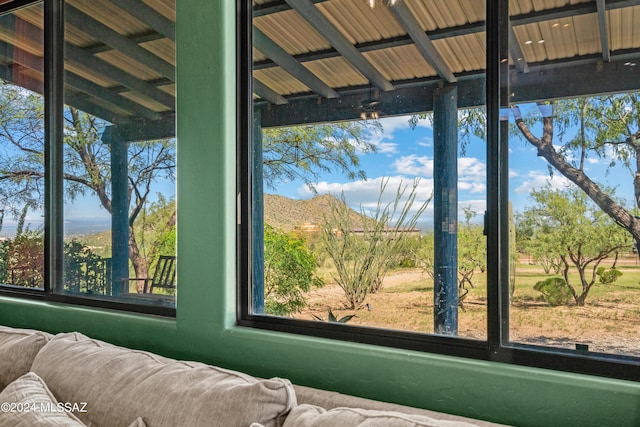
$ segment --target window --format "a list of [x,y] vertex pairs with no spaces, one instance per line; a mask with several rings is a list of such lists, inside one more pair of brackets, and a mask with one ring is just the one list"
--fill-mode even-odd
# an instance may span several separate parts
[[176,143],[175,132],[175,2],[148,2],[132,8],[127,2],[101,1],[85,5],[74,2],[55,1],[3,6],[2,98],[3,131],[0,137],[2,169],[2,252],[0,256],[0,291],[60,301],[165,314],[174,313],[176,299],[175,196]]
[[452,2],[444,9],[435,4],[409,1],[291,0],[285,3],[241,3],[239,68],[245,75],[239,87],[239,180],[240,214],[238,271],[241,325],[484,359],[625,378],[640,377],[640,338],[632,325],[639,320],[640,294],[638,257],[633,238],[638,217],[634,185],[637,130],[639,40],[633,38],[629,19],[640,8],[623,3],[596,8],[590,4],[557,7],[534,1],[530,9],[505,2]]

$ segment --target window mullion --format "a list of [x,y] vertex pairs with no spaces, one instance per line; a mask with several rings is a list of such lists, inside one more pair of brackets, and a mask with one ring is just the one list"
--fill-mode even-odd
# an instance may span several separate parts
[[46,0],[44,4],[45,18],[45,74],[44,79],[45,101],[45,289],[48,294],[55,290],[62,291],[63,283],[63,170],[63,114],[64,96],[63,87],[64,65],[64,0]]

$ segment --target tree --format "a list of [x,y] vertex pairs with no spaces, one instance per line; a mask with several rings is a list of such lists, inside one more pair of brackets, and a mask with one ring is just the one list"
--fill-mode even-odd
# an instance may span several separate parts
[[375,152],[376,146],[366,138],[381,129],[380,123],[376,121],[351,121],[338,123],[265,129],[263,133],[263,150],[264,182],[268,187],[275,188],[276,183],[280,181],[291,181],[299,179],[313,189],[315,182],[321,173],[330,172],[334,169],[344,174],[350,179],[358,178],[365,179],[366,175],[364,171],[359,169],[360,165],[359,155]]
[[[602,282],[614,280],[618,276],[600,265],[602,261],[617,253],[631,243],[630,235],[622,229],[608,216],[587,199],[586,195],[579,188],[569,188],[559,191],[548,187],[531,193],[535,204],[527,209],[529,217],[535,222],[532,240],[551,253],[557,254],[561,261],[561,272],[565,282],[577,305],[584,305],[590,290],[600,276]],[[577,271],[579,284],[575,285],[570,273],[572,268]]]
[[[3,81],[0,94],[0,141],[4,148],[0,154],[0,201],[14,214],[19,203],[27,203],[36,208],[42,208],[44,201],[44,129],[43,98],[38,95]],[[64,113],[64,163],[65,197],[71,202],[77,197],[93,193],[99,200],[102,207],[111,214],[110,161],[110,148],[100,140],[99,131],[106,123],[100,119],[68,106]],[[128,143],[128,174],[130,203],[129,216],[129,256],[137,277],[148,277],[149,262],[140,252],[138,244],[139,237],[134,226],[149,197],[153,183],[162,178],[173,180],[175,176],[175,139],[154,140]]]
[[[640,220],[621,204],[615,201],[607,191],[586,173],[585,167],[586,161],[590,156],[607,159],[610,168],[620,163],[630,171],[633,182],[636,208],[640,208],[640,96],[636,93],[621,94],[538,103],[539,109],[542,113],[542,136],[538,137],[531,131],[531,120],[527,120],[520,114],[519,109],[514,108],[515,122],[517,128],[527,141],[537,149],[537,155],[542,157],[556,170],[582,190],[598,207],[632,235],[636,243],[640,245]],[[558,147],[554,145],[554,129],[562,137],[572,127],[578,127],[578,134]]]
[[264,243],[265,247],[264,256],[264,281],[265,313],[275,315],[286,316],[300,311],[306,304],[303,293],[308,291],[313,287],[323,286],[323,281],[314,274],[317,268],[315,257],[305,246],[303,240],[265,224]]
[[390,266],[396,264],[399,256],[402,256],[404,246],[410,237],[407,231],[415,228],[417,220],[431,201],[431,196],[412,213],[412,207],[416,198],[416,192],[419,180],[414,180],[412,188],[405,197],[407,186],[399,185],[393,201],[384,205],[382,199],[388,180],[383,180],[375,210],[368,215],[361,207],[360,221],[355,221],[351,211],[346,202],[344,195],[332,202],[330,213],[325,218],[322,235],[325,248],[336,269],[334,279],[344,292],[349,308],[357,309],[362,306],[368,294],[379,289]]

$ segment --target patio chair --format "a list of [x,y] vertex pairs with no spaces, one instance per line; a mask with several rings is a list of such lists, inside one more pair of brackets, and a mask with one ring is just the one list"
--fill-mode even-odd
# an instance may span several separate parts
[[152,293],[155,288],[174,289],[176,288],[175,280],[176,272],[176,257],[174,256],[161,255],[158,260],[155,267],[154,273],[152,278],[129,278],[123,279],[123,293],[129,293],[129,283],[132,281],[143,281],[142,293],[148,294]]

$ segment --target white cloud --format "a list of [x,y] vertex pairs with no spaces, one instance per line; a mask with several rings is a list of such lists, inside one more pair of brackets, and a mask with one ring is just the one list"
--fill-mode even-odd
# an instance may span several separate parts
[[548,173],[540,171],[530,171],[527,175],[527,179],[513,191],[517,194],[524,194],[529,193],[533,190],[538,190],[550,185],[552,189],[563,189],[573,185],[568,179],[556,172],[551,178]]
[[[460,190],[476,193],[483,193],[486,189],[486,164],[482,161],[473,157],[463,157],[458,159],[458,186]],[[433,177],[434,171],[434,163],[433,159],[427,156],[408,155],[400,157],[393,162],[392,166],[396,172],[403,175],[416,176]]]
[[426,156],[420,156],[413,154],[406,156],[402,156],[394,161],[391,166],[396,172],[403,175],[433,177],[433,158]]

